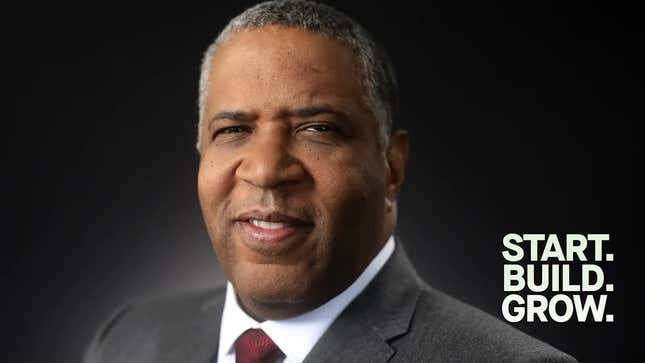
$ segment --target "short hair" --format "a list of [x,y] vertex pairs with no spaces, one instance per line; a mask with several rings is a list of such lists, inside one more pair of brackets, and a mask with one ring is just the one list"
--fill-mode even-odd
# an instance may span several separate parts
[[199,115],[197,149],[201,149],[201,136],[211,64],[218,47],[236,33],[245,29],[276,25],[309,30],[342,42],[350,47],[354,53],[360,69],[360,77],[364,100],[381,126],[379,141],[386,142],[393,127],[393,122],[398,106],[398,89],[393,67],[384,49],[355,21],[341,12],[325,4],[301,0],[274,0],[260,3],[246,10],[231,20],[206,50],[202,59],[199,83]]

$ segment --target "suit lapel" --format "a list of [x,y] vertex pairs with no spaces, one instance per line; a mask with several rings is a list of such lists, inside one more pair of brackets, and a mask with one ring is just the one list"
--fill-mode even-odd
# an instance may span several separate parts
[[189,311],[190,317],[183,321],[180,327],[175,326],[172,330],[177,332],[170,335],[165,342],[161,344],[162,354],[158,358],[158,362],[171,363],[179,362],[194,363],[201,363],[216,362],[218,349],[221,320],[225,294],[221,288],[218,292],[211,296],[199,305],[195,311]]
[[[216,363],[218,358],[219,338],[222,314],[225,300],[225,292],[202,304],[201,309],[204,315],[210,317],[207,319],[201,320],[196,324],[199,324],[199,339],[202,341],[206,341],[212,343],[205,345],[198,344],[195,346],[202,350],[188,363],[200,363],[211,362]],[[207,320],[206,324],[203,320]]]
[[388,343],[393,339],[406,333],[420,293],[420,280],[408,259],[398,239],[393,255],[380,272],[361,294],[356,298],[334,322],[306,358],[304,363],[325,362],[387,362],[396,352]]

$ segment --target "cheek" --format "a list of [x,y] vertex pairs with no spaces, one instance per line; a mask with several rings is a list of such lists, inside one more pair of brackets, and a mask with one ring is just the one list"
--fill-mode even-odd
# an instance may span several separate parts
[[213,249],[224,271],[230,276],[232,267],[237,262],[235,247],[231,237],[231,226],[226,212],[227,208],[230,204],[230,197],[232,186],[231,169],[226,160],[216,159],[206,153],[204,153],[200,162],[198,177],[198,192],[199,200],[205,225],[210,238]]
[[365,157],[355,152],[336,152],[329,155],[310,167],[311,172],[315,181],[316,189],[328,220],[335,225],[357,223],[362,221],[355,219],[359,216],[373,223],[380,214],[385,194],[384,171],[376,156]]
[[211,210],[214,205],[219,205],[226,195],[231,187],[233,182],[232,177],[233,160],[222,156],[214,152],[209,152],[207,149],[202,156],[199,166],[198,177],[198,192],[201,205],[204,210]]
[[198,177],[198,192],[199,200],[204,220],[213,241],[221,240],[221,236],[217,235],[222,233],[222,224],[225,219],[224,213],[228,200],[232,183],[229,168],[225,167],[226,163],[204,155],[200,163]]

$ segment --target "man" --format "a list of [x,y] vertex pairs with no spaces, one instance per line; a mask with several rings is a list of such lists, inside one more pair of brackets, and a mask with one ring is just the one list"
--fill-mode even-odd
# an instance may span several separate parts
[[205,53],[200,81],[199,167],[198,192],[203,215],[212,243],[229,283],[221,289],[131,306],[118,313],[97,336],[87,352],[86,362],[352,362],[473,361],[572,362],[573,358],[427,286],[415,273],[402,247],[393,235],[397,217],[396,197],[403,183],[408,149],[408,133],[392,129],[396,103],[396,82],[387,56],[357,23],[325,5],[301,1],[277,1],[259,4],[232,20]]

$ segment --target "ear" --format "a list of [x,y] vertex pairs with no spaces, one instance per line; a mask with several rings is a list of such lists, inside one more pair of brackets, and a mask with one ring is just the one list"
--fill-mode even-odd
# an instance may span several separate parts
[[409,144],[408,143],[408,132],[404,130],[396,130],[390,137],[386,152],[388,171],[386,182],[386,204],[388,211],[392,209],[392,206],[395,202],[397,196],[401,189],[404,180],[406,163],[408,159]]

